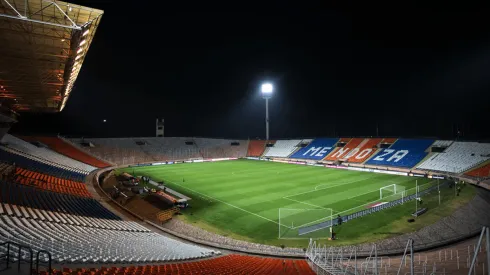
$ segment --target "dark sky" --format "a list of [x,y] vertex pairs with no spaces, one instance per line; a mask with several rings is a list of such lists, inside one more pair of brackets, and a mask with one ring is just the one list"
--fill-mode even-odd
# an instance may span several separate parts
[[[84,5],[104,9],[104,15],[65,110],[58,115],[23,114],[13,132],[101,137],[136,136],[154,136],[156,117],[165,118],[165,136],[194,136],[240,138],[264,137],[265,101],[258,95],[261,81],[271,81],[275,86],[275,95],[270,101],[271,138],[334,136],[376,136],[376,124],[381,136],[426,137],[452,138],[457,126],[467,139],[490,139],[490,31],[486,13],[450,13],[365,11],[343,13],[331,11],[302,12],[294,9],[260,13],[228,12],[213,8],[185,12],[180,9],[166,9],[156,1],[140,6],[113,1],[84,1]],[[164,13],[152,12],[164,9]]]

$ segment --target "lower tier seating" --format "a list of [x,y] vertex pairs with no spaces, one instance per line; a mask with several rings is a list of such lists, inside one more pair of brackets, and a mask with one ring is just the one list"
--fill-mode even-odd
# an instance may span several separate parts
[[266,142],[265,140],[250,140],[249,142],[247,156],[256,157],[260,157],[264,153]]
[[264,155],[264,156],[269,157],[287,157],[293,153],[294,151],[298,149],[298,144],[302,141],[300,140],[277,140],[273,147],[269,147],[269,149]]
[[429,158],[419,165],[418,168],[422,169],[455,173],[461,173],[477,166],[490,159],[490,143],[466,142],[455,142],[442,153],[435,153]]
[[473,170],[466,173],[464,174],[471,176],[481,178],[489,178],[490,176],[490,163],[488,164]]
[[365,161],[374,154],[377,150],[377,145],[383,140],[380,138],[370,138],[368,139],[364,139],[358,146],[348,153],[345,157],[347,158],[347,162],[357,163],[361,163]]
[[[141,263],[197,259],[213,255],[214,251],[174,240],[152,232],[135,232],[110,230],[63,224],[0,215],[0,242],[10,241],[31,247],[35,253],[39,250],[49,250],[55,263]],[[14,256],[18,252],[13,248],[11,252]],[[6,247],[0,247],[1,252],[5,253]]]
[[65,274],[96,275],[111,275],[120,274],[124,275],[133,274],[178,275],[192,275],[196,274],[203,275],[261,275],[313,275],[315,274],[305,260],[285,260],[242,255],[232,255],[234,254],[207,260],[183,263],[176,263],[161,265],[150,265],[107,268],[103,267],[99,269],[79,269],[73,270],[66,267],[54,274]]

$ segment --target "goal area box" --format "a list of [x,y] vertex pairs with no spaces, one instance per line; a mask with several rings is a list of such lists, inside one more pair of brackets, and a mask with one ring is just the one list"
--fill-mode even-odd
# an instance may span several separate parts
[[[279,234],[278,232],[279,239],[302,239],[317,238],[317,239],[330,237],[330,227],[324,227],[325,222],[330,222],[333,217],[333,211],[331,208],[311,209],[301,209],[279,208]],[[314,226],[314,229],[304,230],[304,228],[309,228]],[[316,226],[320,224],[323,226]]]

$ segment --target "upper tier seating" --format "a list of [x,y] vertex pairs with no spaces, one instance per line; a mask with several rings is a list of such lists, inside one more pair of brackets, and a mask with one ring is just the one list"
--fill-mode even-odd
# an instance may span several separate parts
[[383,140],[380,138],[370,138],[368,139],[364,139],[357,147],[352,150],[346,155],[344,156],[347,160],[347,162],[356,163],[361,163],[365,161],[377,151],[377,145]]
[[390,166],[410,168],[413,167],[427,156],[428,153],[426,151],[434,142],[434,140],[416,139],[398,139],[393,145],[388,148],[380,150],[376,155],[365,163],[371,165]]
[[[194,138],[194,142],[195,142],[203,158],[207,159],[210,158],[224,158],[222,157],[238,158],[245,157],[247,153],[248,141],[242,140],[237,141],[235,140],[220,139],[202,138]],[[230,145],[233,143],[237,143],[240,145]]]
[[[6,204],[33,208],[45,211],[53,211],[58,220],[59,219],[58,214],[64,217],[65,214],[103,219],[107,219],[120,220],[120,218],[105,208],[97,201],[90,198],[86,198],[48,191],[30,186],[13,183],[9,181],[0,182],[0,200],[4,205]],[[46,217],[49,221],[51,217]],[[8,213],[7,209],[4,210]]]
[[[63,263],[67,262],[80,263],[125,263],[152,262],[194,259],[211,256],[214,251],[174,240],[152,232],[138,232],[96,228],[44,221],[4,215],[0,215],[0,242],[9,240],[32,248],[34,253],[42,249],[50,251],[54,262]],[[0,250],[5,253],[6,247],[2,246]],[[17,253],[16,249],[12,249],[12,254]],[[121,222],[133,225],[133,222]]]
[[436,140],[432,146],[435,147],[448,147],[454,142],[451,140]]
[[334,148],[339,139],[337,138],[318,138],[313,140],[309,145],[300,149],[290,156],[290,158],[297,159],[303,159],[320,160],[326,157]]
[[108,167],[111,165],[93,157],[82,151],[58,137],[31,137],[23,136],[19,138],[31,142],[37,141],[42,143],[48,146],[52,149],[59,153],[67,156],[71,158],[98,168]]
[[264,155],[264,156],[269,157],[287,157],[291,154],[297,149],[298,149],[297,145],[302,141],[300,140],[277,140],[273,147],[270,147]]
[[305,260],[288,260],[231,254],[231,255],[224,256],[212,259],[192,262],[176,263],[161,265],[132,266],[126,267],[117,267],[85,270],[83,269],[72,270],[68,268],[64,268],[56,274],[62,274],[61,272],[84,275],[93,275],[140,274],[171,275],[192,275],[196,274],[203,275],[237,275],[241,274],[254,275],[316,275]]
[[70,168],[81,173],[86,174],[96,169],[96,168],[87,164],[77,161],[73,159],[57,153],[46,148],[38,147],[27,142],[23,140],[7,134],[2,138],[1,142],[10,148],[18,151],[24,154],[32,156]]
[[352,151],[359,146],[363,141],[365,139],[361,138],[351,138],[344,147],[338,147],[333,150],[325,159],[325,160],[334,161],[336,160],[348,158],[351,152],[354,153],[356,152]]
[[477,166],[490,159],[490,143],[466,142],[455,142],[442,153],[436,153],[417,167],[422,169],[455,173],[461,173]]
[[53,177],[53,176],[32,171],[17,167],[15,170],[14,181],[20,184],[27,185],[35,186],[39,188],[55,192],[69,194],[84,197],[90,198],[91,195],[86,188],[86,186],[84,183],[76,182],[69,180]]
[[7,148],[8,147],[0,147],[0,160],[29,170],[51,175],[59,178],[68,179],[79,182],[83,182],[87,174],[75,169],[62,166],[58,164],[41,159],[28,155],[23,154],[22,152]]
[[254,157],[260,157],[264,153],[266,142],[265,140],[250,140],[248,146],[247,156]]
[[465,173],[466,175],[481,178],[489,178],[490,176],[490,163],[483,166]]

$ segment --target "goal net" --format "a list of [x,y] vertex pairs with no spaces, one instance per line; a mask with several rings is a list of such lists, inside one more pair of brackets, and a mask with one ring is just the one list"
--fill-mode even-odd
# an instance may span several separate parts
[[[320,226],[330,221],[333,217],[333,211],[331,208],[323,209],[301,209],[279,208],[279,217],[278,221],[279,233],[278,232],[279,239],[298,239],[321,238],[326,238],[330,237],[330,227]],[[301,233],[301,229],[313,226],[318,225],[314,230],[310,230],[307,234]]]
[[380,194],[380,199],[385,199],[389,197],[390,200],[392,200],[400,198],[405,195],[405,186],[394,184],[393,184],[383,187],[382,186],[379,190]]

